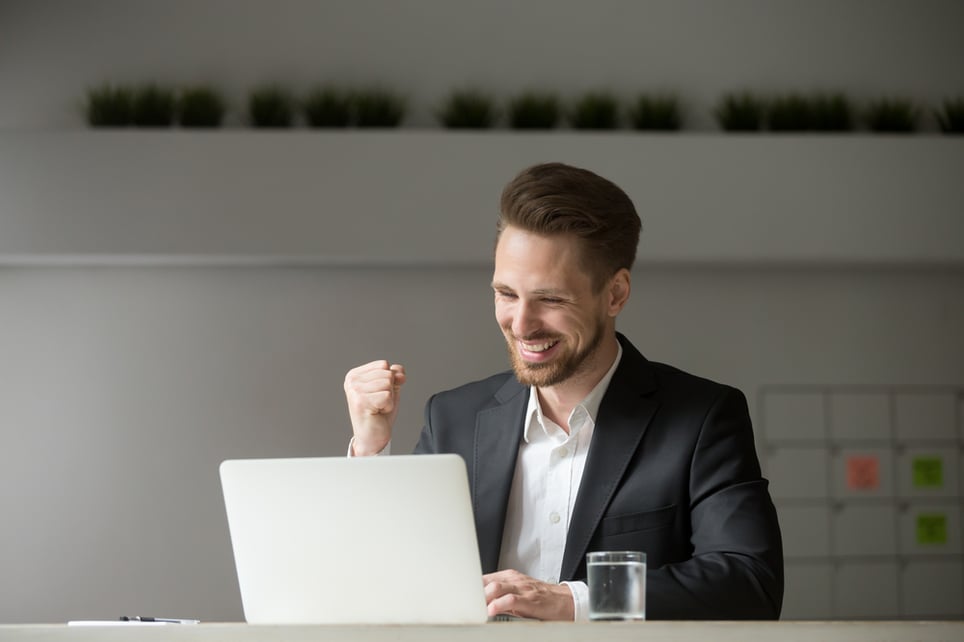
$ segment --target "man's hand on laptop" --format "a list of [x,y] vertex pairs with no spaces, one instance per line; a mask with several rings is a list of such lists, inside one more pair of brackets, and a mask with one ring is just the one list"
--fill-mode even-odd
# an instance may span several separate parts
[[570,588],[564,584],[551,584],[540,581],[514,570],[505,570],[483,575],[483,582],[489,616],[506,613],[527,618],[543,620],[563,620],[572,621],[574,617],[574,602]]
[[344,386],[354,435],[353,454],[357,456],[375,455],[382,451],[391,439],[392,427],[397,414],[400,389],[406,379],[403,365],[391,364],[385,360],[379,360],[351,369],[346,376]]

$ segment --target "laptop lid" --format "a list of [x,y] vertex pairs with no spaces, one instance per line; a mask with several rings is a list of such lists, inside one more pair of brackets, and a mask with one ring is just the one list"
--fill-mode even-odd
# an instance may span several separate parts
[[479,623],[487,621],[481,567],[464,461],[457,455],[408,455],[404,456],[227,460],[220,465],[220,474],[245,619],[250,624],[286,624]]

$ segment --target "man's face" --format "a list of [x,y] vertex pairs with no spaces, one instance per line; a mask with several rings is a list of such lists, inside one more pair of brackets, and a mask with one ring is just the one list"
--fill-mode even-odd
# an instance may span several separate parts
[[593,367],[595,354],[611,321],[608,311],[606,288],[598,294],[593,294],[590,276],[580,267],[578,239],[568,235],[546,237],[509,226],[501,234],[496,249],[493,282],[496,318],[505,336],[510,357],[516,376],[523,384],[544,387],[556,385]]

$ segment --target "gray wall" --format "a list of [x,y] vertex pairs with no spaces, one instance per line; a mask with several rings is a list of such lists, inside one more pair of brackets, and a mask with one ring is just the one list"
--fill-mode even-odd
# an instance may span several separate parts
[[[343,454],[349,433],[341,390],[344,371],[362,361],[383,357],[404,362],[410,373],[396,442],[404,452],[416,441],[423,400],[432,392],[504,368],[504,349],[490,309],[487,225],[473,237],[484,250],[464,262],[451,255],[420,261],[404,250],[386,264],[365,250],[355,221],[338,225],[349,197],[283,190],[267,201],[282,213],[247,222],[245,241],[263,236],[272,260],[244,260],[262,248],[237,243],[225,261],[215,242],[196,248],[190,233],[166,253],[151,242],[172,229],[151,226],[141,211],[163,212],[164,186],[176,186],[168,204],[219,220],[217,193],[195,197],[172,152],[159,166],[114,152],[112,143],[90,156],[96,170],[70,172],[97,143],[67,130],[81,128],[79,100],[85,88],[105,80],[219,81],[236,94],[266,79],[306,86],[318,80],[384,82],[412,92],[412,125],[430,126],[433,105],[451,87],[471,81],[508,94],[537,83],[568,93],[608,85],[628,95],[642,87],[676,88],[690,101],[695,127],[711,131],[709,109],[720,92],[743,85],[768,90],[845,87],[859,97],[902,91],[931,102],[960,93],[964,5],[957,2],[598,2],[589,10],[580,2],[115,2],[7,2],[0,5],[0,140],[0,237],[0,419],[0,622],[42,622],[143,612],[236,621],[241,614],[216,470],[225,457]],[[964,385],[964,260],[947,240],[961,228],[947,214],[964,209],[959,190],[908,188],[942,197],[890,210],[878,198],[843,192],[840,216],[815,215],[833,251],[821,258],[819,238],[795,210],[798,239],[751,216],[752,244],[719,220],[741,220],[757,189],[749,183],[688,200],[701,252],[687,255],[678,217],[643,211],[648,221],[632,299],[619,324],[648,356],[742,387],[756,416],[761,387],[773,384]],[[303,250],[291,233],[292,212],[323,211],[330,238],[342,237],[354,256],[293,260]],[[519,161],[479,176],[459,217],[489,217],[496,200],[478,185],[498,185],[531,158],[520,153]],[[899,146],[865,158],[863,179],[893,190]],[[392,168],[381,183],[361,162],[344,176],[344,192],[406,186]],[[443,239],[434,210],[411,220],[426,248]],[[108,198],[113,171],[153,191],[142,209],[122,185]],[[680,156],[669,193],[708,181]],[[646,262],[646,244],[669,229],[674,250]],[[882,243],[871,210],[881,208],[897,219]],[[804,199],[826,204],[821,182],[811,196],[791,177],[782,179]],[[704,227],[730,231],[715,259]],[[960,142],[939,141],[936,156],[960,159]],[[409,164],[438,163],[413,139]],[[371,211],[372,225],[396,226],[393,209]],[[835,612],[813,613],[790,599],[786,616],[831,617]],[[416,201],[434,189],[420,180],[407,186]],[[83,175],[101,176],[94,191],[69,181]],[[913,252],[901,254],[901,234],[912,240]],[[647,200],[645,183],[626,187]],[[807,140],[800,149],[820,149],[821,141]],[[814,589],[801,579],[790,591]]]

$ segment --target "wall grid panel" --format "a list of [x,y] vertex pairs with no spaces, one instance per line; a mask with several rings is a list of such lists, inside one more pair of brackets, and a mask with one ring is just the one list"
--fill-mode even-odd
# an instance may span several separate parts
[[[757,437],[762,443],[778,513],[790,517],[801,511],[824,508],[829,542],[826,552],[812,550],[812,543],[788,537],[784,552],[788,565],[818,563],[829,564],[836,578],[829,610],[821,613],[803,609],[794,615],[793,599],[786,618],[855,618],[897,616],[904,618],[964,618],[964,600],[954,598],[964,591],[964,534],[960,525],[964,501],[957,468],[964,449],[964,418],[961,414],[964,386],[839,386],[766,385],[760,390]],[[827,475],[830,496],[805,483],[794,491],[793,474],[781,474],[788,451],[800,447],[800,440],[787,436],[786,423],[797,421],[795,400],[826,409],[823,426],[812,433],[824,436],[821,443],[808,439],[806,453],[824,452],[833,463],[820,473]],[[788,589],[797,592],[821,591],[825,588],[801,577],[803,583]],[[941,567],[940,573],[926,573],[920,568]],[[864,572],[845,571],[864,566]]]

